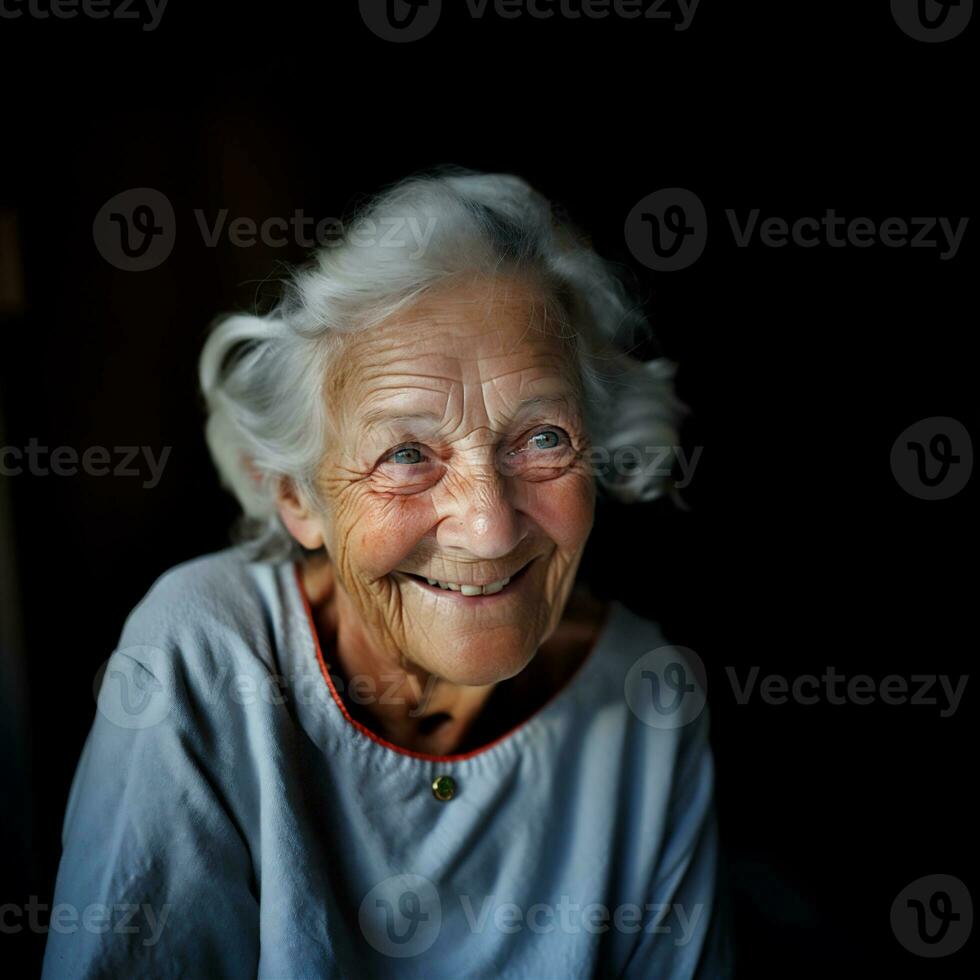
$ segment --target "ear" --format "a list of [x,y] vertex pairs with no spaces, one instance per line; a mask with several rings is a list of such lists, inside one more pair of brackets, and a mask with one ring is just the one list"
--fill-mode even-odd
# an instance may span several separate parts
[[279,481],[277,493],[277,509],[284,524],[292,536],[304,547],[309,550],[316,550],[324,545],[321,515],[309,506],[292,480],[284,478]]

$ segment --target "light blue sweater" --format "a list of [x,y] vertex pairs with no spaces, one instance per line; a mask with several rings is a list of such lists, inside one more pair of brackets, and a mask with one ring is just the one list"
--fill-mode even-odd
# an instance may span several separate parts
[[[179,566],[162,577],[132,613],[105,673],[95,720],[72,784],[43,975],[48,980],[91,977],[446,978],[727,978],[731,973],[728,935],[716,888],[717,846],[707,708],[685,724],[658,721],[637,708],[638,659],[666,643],[655,625],[615,602],[593,651],[565,687],[525,723],[482,750],[440,759],[391,747],[351,722],[331,692],[294,565],[249,562],[239,549],[232,549]],[[440,802],[431,786],[443,774],[456,781],[453,798]]]

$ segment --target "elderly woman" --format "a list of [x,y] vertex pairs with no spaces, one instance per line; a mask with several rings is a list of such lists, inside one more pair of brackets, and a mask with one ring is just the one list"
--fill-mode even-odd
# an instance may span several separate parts
[[306,977],[717,978],[729,975],[704,694],[690,659],[666,645],[656,626],[616,602],[600,604],[575,583],[599,491],[644,500],[662,491],[662,473],[617,464],[624,448],[672,445],[675,403],[665,362],[640,363],[621,350],[638,317],[606,265],[537,193],[516,177],[444,171],[398,184],[368,205],[349,234],[291,277],[273,313],[220,320],[205,345],[199,370],[209,412],[206,436],[218,469],[244,510],[247,539],[234,548],[182,565],[163,576],[131,614],[101,682],[97,716],[71,787],[45,977]]

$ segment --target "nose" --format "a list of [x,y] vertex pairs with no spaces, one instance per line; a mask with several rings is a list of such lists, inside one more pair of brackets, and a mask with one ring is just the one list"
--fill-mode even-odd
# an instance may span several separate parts
[[438,525],[436,539],[441,547],[466,551],[470,556],[490,560],[500,558],[512,553],[528,533],[527,517],[515,506],[513,481],[499,471],[493,464],[479,466],[457,481],[450,512]]

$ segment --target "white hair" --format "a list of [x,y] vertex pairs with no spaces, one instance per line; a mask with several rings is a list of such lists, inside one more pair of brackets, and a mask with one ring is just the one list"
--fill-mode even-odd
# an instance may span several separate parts
[[[323,388],[332,356],[343,333],[379,323],[433,287],[461,275],[515,273],[536,278],[550,298],[549,309],[578,356],[586,422],[593,446],[611,460],[657,448],[670,454],[677,441],[676,426],[682,407],[673,393],[674,364],[660,358],[642,363],[626,349],[650,333],[648,323],[612,267],[595,253],[586,239],[541,195],[518,176],[451,170],[408,178],[381,193],[358,212],[339,242],[321,245],[307,264],[290,272],[276,307],[265,315],[231,314],[216,320],[200,357],[199,377],[207,408],[206,438],[216,469],[243,509],[242,534],[264,558],[296,553],[298,547],[279,519],[276,501],[280,480],[289,478],[307,500],[318,501],[316,477],[325,449],[327,408]],[[600,489],[622,501],[651,500],[670,485],[664,466],[603,466],[596,474]]]

